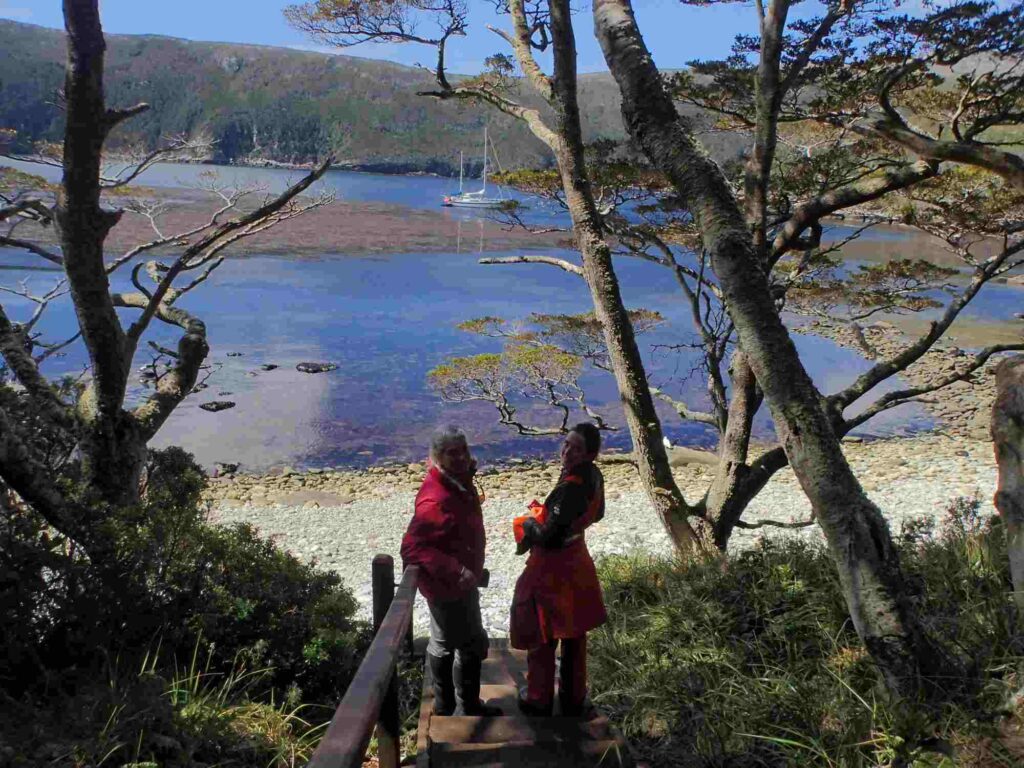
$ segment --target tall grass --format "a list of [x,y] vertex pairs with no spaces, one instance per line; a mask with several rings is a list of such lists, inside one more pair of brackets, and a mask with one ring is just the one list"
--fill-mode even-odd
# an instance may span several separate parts
[[616,717],[628,735],[657,766],[820,766],[939,765],[1011,766],[1024,764],[1024,752],[1007,735],[1022,680],[1024,638],[1012,612],[1005,540],[1001,526],[978,518],[976,502],[957,500],[939,531],[923,521],[906,526],[897,537],[906,577],[929,631],[962,658],[968,673],[946,680],[952,702],[938,706],[921,706],[891,701],[850,623],[832,561],[823,545],[795,538],[771,537],[722,561],[682,562],[638,556],[608,558],[599,564],[611,621],[593,635],[590,667],[594,699]]
[[334,711],[330,707],[298,703],[299,691],[289,691],[281,701],[266,683],[274,675],[271,668],[248,668],[241,654],[228,672],[218,672],[210,652],[201,658],[199,642],[186,666],[158,663],[159,651],[144,653],[139,669],[121,670],[116,659],[110,664],[107,685],[72,686],[66,696],[49,708],[32,709],[30,726],[39,730],[45,741],[28,752],[12,751],[2,766],[59,765],[80,768],[104,768],[118,766],[173,768],[197,765],[244,766],[255,768],[292,768],[307,764]]

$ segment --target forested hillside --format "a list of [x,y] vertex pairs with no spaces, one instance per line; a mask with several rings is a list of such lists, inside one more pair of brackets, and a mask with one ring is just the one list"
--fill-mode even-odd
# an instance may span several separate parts
[[[468,104],[443,103],[416,94],[433,86],[429,72],[388,62],[271,47],[195,42],[167,37],[109,35],[106,80],[110,104],[122,106],[146,100],[153,108],[119,128],[117,140],[139,140],[152,147],[163,135],[205,132],[216,141],[213,161],[234,163],[305,162],[333,149],[340,164],[390,171],[457,172],[459,151],[465,150],[467,161],[479,162],[483,122],[488,121],[501,163],[508,168],[550,164],[549,152],[521,124],[490,109]],[[35,140],[60,141],[62,126],[57,94],[62,84],[65,50],[63,31],[0,19],[0,126],[18,130],[18,151],[28,151]],[[608,75],[590,75],[580,79],[588,137],[623,137],[617,91]]]

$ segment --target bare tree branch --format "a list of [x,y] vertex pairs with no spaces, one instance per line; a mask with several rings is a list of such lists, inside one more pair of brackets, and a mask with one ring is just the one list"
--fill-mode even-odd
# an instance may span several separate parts
[[660,389],[652,386],[650,389],[652,395],[670,405],[682,419],[710,425],[717,428],[719,425],[719,421],[714,414],[705,412],[693,411],[683,402],[675,399]]
[[127,335],[129,349],[133,351],[152,318],[172,286],[174,279],[184,270],[195,265],[191,264],[193,259],[216,247],[220,241],[247,227],[258,224],[269,216],[279,211],[321,177],[329,168],[334,158],[329,155],[321,164],[282,194],[251,212],[222,224],[185,249],[169,269],[153,294],[152,298],[140,317],[132,324]]
[[984,168],[998,174],[1017,190],[1024,190],[1024,158],[1016,154],[973,142],[946,141],[932,138],[902,125],[894,124],[891,120],[876,119],[854,124],[851,129],[866,136],[880,136],[910,150],[919,156],[937,161],[951,161]]
[[1005,263],[1014,253],[1024,248],[1024,243],[1015,247],[1007,249],[978,267],[970,283],[958,297],[951,301],[939,319],[931,322],[929,330],[905,349],[890,359],[881,361],[860,376],[848,387],[830,398],[836,404],[843,409],[886,379],[908,367],[923,356],[948,329],[962,310],[995,274],[999,267]]
[[816,520],[813,516],[808,520],[786,523],[767,519],[756,522],[747,522],[742,519],[735,521],[735,527],[749,530],[758,529],[766,527],[774,527],[784,529],[800,529],[810,527],[816,525]]
[[547,264],[553,266],[580,277],[584,277],[583,269],[579,266],[568,261],[554,257],[523,255],[524,256],[504,257],[490,257],[479,259],[477,263],[484,264],[515,264],[530,263]]
[[774,262],[796,245],[803,231],[823,218],[841,210],[878,199],[894,191],[908,187],[937,175],[939,171],[938,162],[921,161],[914,164],[900,168],[846,187],[831,190],[798,206],[776,234],[771,247],[771,258]]
[[46,260],[59,266],[63,266],[64,262],[63,258],[55,252],[48,249],[42,246],[37,243],[16,238],[0,235],[0,246],[6,246],[26,250]]
[[25,334],[11,323],[2,306],[0,306],[0,352],[18,381],[51,422],[63,428],[74,429],[75,423],[70,409],[59,397],[55,388],[41,374],[36,363],[27,347]]
[[881,412],[911,401],[918,399],[923,395],[937,391],[956,382],[966,380],[973,373],[985,365],[992,356],[1003,352],[1024,350],[1024,343],[989,346],[974,355],[966,367],[934,380],[929,385],[889,392],[880,396],[872,406],[856,416],[846,420],[849,429],[855,428]]

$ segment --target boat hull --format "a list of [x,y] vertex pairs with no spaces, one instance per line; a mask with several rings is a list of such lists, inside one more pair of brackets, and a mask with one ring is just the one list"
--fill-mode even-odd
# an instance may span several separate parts
[[448,207],[483,208],[500,208],[505,204],[505,200],[494,198],[483,198],[469,199],[454,197],[444,197],[441,205]]

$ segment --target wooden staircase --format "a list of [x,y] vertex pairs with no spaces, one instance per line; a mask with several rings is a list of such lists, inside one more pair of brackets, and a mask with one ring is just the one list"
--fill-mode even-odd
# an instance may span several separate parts
[[481,697],[486,703],[501,707],[505,715],[497,717],[434,716],[432,682],[428,665],[425,672],[418,733],[417,768],[497,768],[501,766],[527,766],[539,768],[567,768],[599,766],[610,768],[634,765],[625,740],[608,719],[593,712],[589,718],[559,716],[557,706],[553,717],[526,717],[517,708],[517,688],[525,684],[526,653],[508,648],[506,641],[492,641],[489,657],[483,664],[481,680]]

